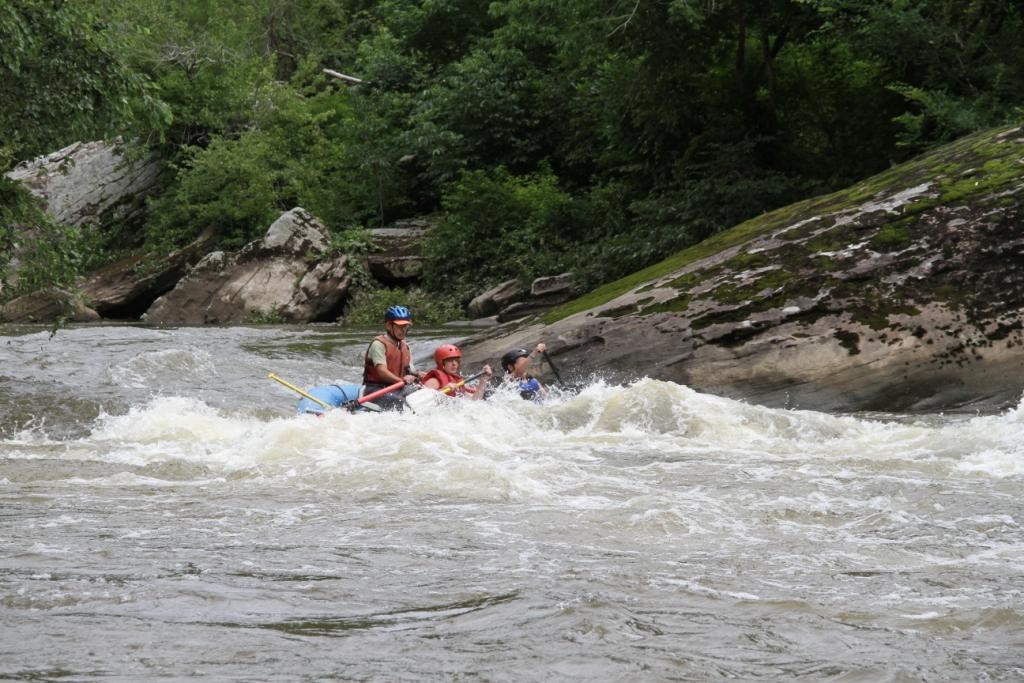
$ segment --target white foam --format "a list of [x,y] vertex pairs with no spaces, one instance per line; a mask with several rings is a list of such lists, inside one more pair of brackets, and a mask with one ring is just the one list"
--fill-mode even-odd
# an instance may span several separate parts
[[[645,379],[624,387],[595,382],[574,395],[554,391],[544,404],[522,401],[514,392],[502,390],[486,401],[453,401],[429,414],[332,412],[321,418],[307,415],[267,418],[212,406],[194,397],[156,397],[132,408],[126,415],[101,415],[89,436],[65,441],[48,440],[38,428],[24,430],[2,444],[10,457],[82,459],[147,468],[127,473],[134,485],[158,485],[164,468],[180,463],[199,468],[169,478],[181,484],[183,479],[206,480],[241,473],[248,477],[352,491],[407,491],[414,495],[468,496],[473,499],[554,501],[581,509],[611,505],[625,497],[636,500],[659,487],[661,478],[709,476],[717,469],[742,470],[743,478],[767,485],[780,475],[782,462],[829,494],[829,499],[805,497],[797,503],[757,501],[765,511],[797,505],[804,513],[826,514],[830,508],[873,504],[849,501],[835,482],[894,477],[905,485],[924,485],[935,477],[965,476],[1003,478],[1024,476],[1024,412],[1019,408],[1004,414],[971,419],[902,422],[767,408],[704,394],[673,383]],[[665,528],[685,528],[678,495],[671,491],[670,500],[661,499],[648,510],[635,509],[632,523]],[[106,475],[86,479],[98,484]]]

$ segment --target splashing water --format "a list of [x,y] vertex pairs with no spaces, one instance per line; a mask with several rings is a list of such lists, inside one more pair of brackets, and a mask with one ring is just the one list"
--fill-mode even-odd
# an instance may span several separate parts
[[[0,675],[8,679],[144,679],[184,675],[236,680],[480,678],[486,680],[704,680],[727,679],[945,680],[1012,679],[1024,676],[1019,650],[1024,635],[1022,506],[1024,408],[982,416],[835,415],[763,408],[644,378],[624,387],[597,381],[575,392],[556,390],[542,405],[500,389],[485,401],[456,401],[421,412],[294,414],[295,397],[265,379],[270,370],[306,386],[358,379],[361,348],[374,331],[343,332],[329,327],[185,329],[86,327],[56,334],[14,329],[1,348],[0,471],[4,549],[0,591],[6,636]],[[450,332],[420,332],[413,354],[424,358]]]

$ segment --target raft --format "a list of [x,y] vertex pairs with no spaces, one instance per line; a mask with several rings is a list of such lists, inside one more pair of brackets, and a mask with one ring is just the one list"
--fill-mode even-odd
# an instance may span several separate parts
[[[362,386],[358,384],[332,384],[334,385],[318,386],[309,389],[307,393],[333,408],[338,408],[359,398]],[[296,409],[299,414],[310,413],[318,415],[326,412],[325,408],[312,400],[304,397],[297,402]]]

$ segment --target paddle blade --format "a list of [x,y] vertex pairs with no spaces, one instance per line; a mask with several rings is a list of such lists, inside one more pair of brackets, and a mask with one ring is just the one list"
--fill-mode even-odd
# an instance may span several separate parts
[[414,412],[421,412],[428,411],[432,408],[441,404],[447,400],[447,397],[439,391],[425,387],[421,388],[408,394],[404,397],[407,406]]

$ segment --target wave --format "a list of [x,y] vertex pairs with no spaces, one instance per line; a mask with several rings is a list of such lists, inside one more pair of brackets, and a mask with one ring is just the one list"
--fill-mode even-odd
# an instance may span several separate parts
[[571,486],[570,479],[595,464],[642,467],[712,459],[750,465],[789,462],[900,471],[912,476],[915,471],[1001,478],[1024,476],[1024,409],[1020,406],[1001,415],[952,419],[923,418],[910,421],[767,408],[705,394],[668,382],[644,379],[624,387],[595,382],[577,393],[554,392],[544,404],[523,401],[510,391],[498,391],[485,402],[457,401],[424,413],[354,413],[339,409],[321,418],[308,415],[255,414],[243,408],[214,407],[194,397],[154,397],[120,415],[100,415],[86,437],[55,440],[33,425],[2,441],[6,457],[96,460],[137,467],[173,460],[245,477],[304,477],[328,482],[360,480],[367,488],[384,479],[414,488],[455,490],[467,480],[499,497],[543,496],[547,489]]

